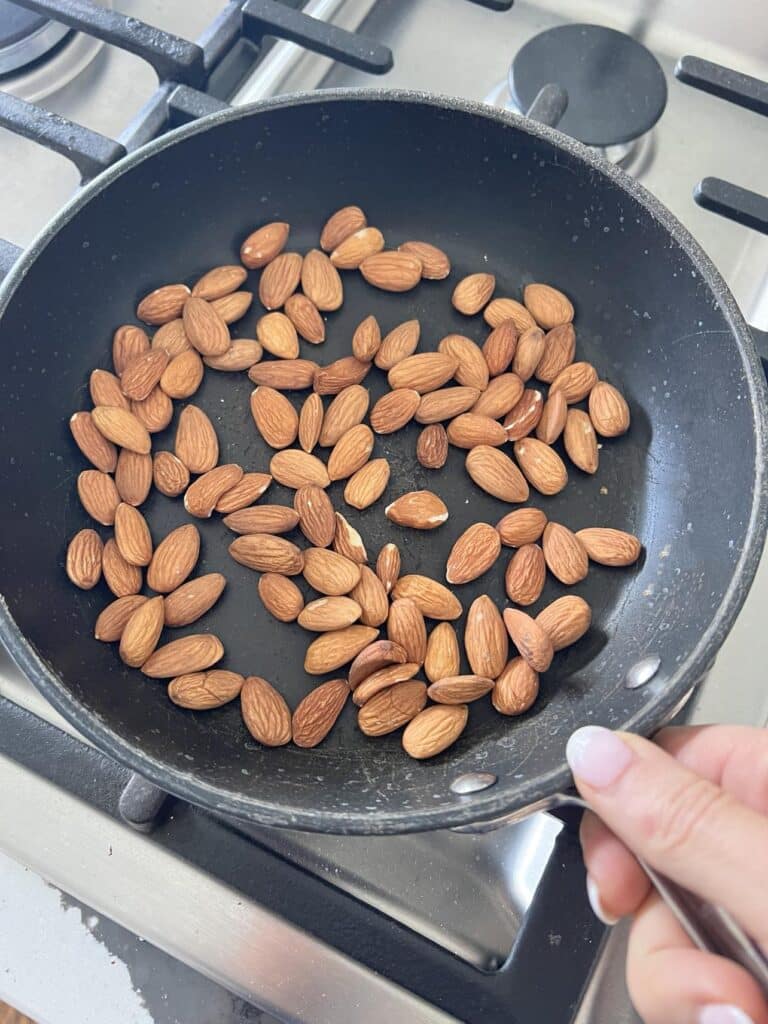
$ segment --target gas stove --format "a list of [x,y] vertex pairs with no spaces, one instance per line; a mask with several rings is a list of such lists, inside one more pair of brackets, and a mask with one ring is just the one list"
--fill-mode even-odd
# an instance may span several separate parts
[[[334,1022],[359,1021],[634,1021],[623,983],[623,929],[606,935],[589,911],[573,821],[537,814],[522,824],[483,836],[441,833],[371,838],[312,835],[247,826],[161,796],[83,741],[3,656],[0,669],[0,995],[40,1021],[268,1021]],[[716,0],[699,3],[693,20],[686,0],[625,2],[549,0],[511,5],[500,0],[311,0],[281,4],[266,0],[103,0],[100,13],[81,0],[53,4],[66,24],[50,22],[45,2],[24,1],[22,7],[0,2],[0,88],[133,149],[166,128],[225,103],[244,104],[283,92],[337,86],[402,87],[463,96],[525,110],[550,62],[567,80],[569,107],[561,126],[622,165],[673,210],[714,259],[751,323],[768,328],[768,244],[765,207],[758,199],[768,152],[759,90],[748,81],[689,60],[679,72],[699,90],[675,79],[675,66],[686,53],[765,79],[765,39],[757,0],[734,0],[726,16]],[[768,714],[763,674],[768,642],[762,623],[768,599],[768,566],[764,566],[718,661],[686,710],[696,720],[765,722]],[[23,247],[77,189],[80,175],[65,156],[0,128],[0,235]],[[206,57],[199,68],[184,39],[204,42]],[[178,37],[175,41],[141,28],[140,21]],[[722,102],[736,93],[746,105]],[[604,116],[596,131],[595,102]],[[703,178],[698,204],[691,193]],[[56,886],[57,900],[39,879]]]

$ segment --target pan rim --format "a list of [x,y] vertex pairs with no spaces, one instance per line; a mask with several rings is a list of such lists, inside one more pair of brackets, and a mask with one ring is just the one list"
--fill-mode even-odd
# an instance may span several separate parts
[[[643,705],[623,726],[626,730],[647,735],[665,723],[705,674],[726,637],[750,589],[762,553],[768,507],[765,466],[768,452],[768,392],[762,366],[749,328],[724,279],[694,237],[659,200],[619,168],[604,161],[585,146],[554,129],[510,112],[470,100],[409,90],[344,88],[307,93],[293,93],[218,112],[173,130],[122,158],[79,191],[38,234],[0,285],[0,319],[38,255],[86,205],[116,179],[172,145],[222,124],[293,106],[339,102],[383,102],[421,105],[480,117],[537,137],[572,155],[603,178],[634,198],[670,235],[691,260],[718,303],[738,348],[754,418],[756,447],[753,496],[743,546],[730,582],[709,626],[683,663],[679,664],[652,703]],[[386,834],[414,832],[472,824],[527,805],[572,783],[567,764],[519,783],[498,784],[488,790],[430,809],[364,812],[298,809],[239,795],[165,763],[138,749],[76,700],[18,627],[4,599],[0,594],[0,638],[17,665],[57,710],[100,749],[172,794],[218,813],[264,825],[335,834]]]

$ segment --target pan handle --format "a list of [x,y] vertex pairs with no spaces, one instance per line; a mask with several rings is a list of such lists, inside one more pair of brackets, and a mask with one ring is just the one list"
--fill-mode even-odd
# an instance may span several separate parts
[[565,89],[556,83],[550,83],[543,86],[534,99],[526,114],[528,118],[550,127],[556,127],[564,115],[568,105],[568,95]]

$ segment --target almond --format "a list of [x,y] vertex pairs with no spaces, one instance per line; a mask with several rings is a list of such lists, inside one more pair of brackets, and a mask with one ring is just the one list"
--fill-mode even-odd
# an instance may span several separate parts
[[511,458],[496,448],[485,445],[479,445],[468,452],[465,462],[466,470],[475,483],[486,492],[504,501],[516,503],[527,501],[529,494],[528,484],[517,466]]
[[306,484],[314,484],[323,488],[329,486],[330,480],[326,467],[316,456],[292,448],[275,453],[270,462],[270,472],[274,479],[285,486],[295,489]]
[[535,438],[528,437],[514,443],[514,454],[523,473],[531,485],[541,493],[547,495],[556,494],[566,486],[568,478],[567,471],[561,458],[552,448]]
[[343,435],[331,451],[327,465],[327,470],[331,481],[345,479],[351,476],[364,466],[369,458],[374,446],[374,436],[369,426],[365,424],[358,424]]
[[237,538],[229,547],[229,552],[235,561],[249,568],[263,572],[276,573],[288,576],[298,575],[302,570],[304,563],[304,553],[294,544],[277,535],[252,533]]
[[315,391],[322,395],[336,395],[344,389],[352,385],[360,384],[370,371],[371,364],[357,359],[353,356],[343,357],[324,367],[320,367],[315,374],[313,385]]
[[275,504],[265,504],[252,507],[247,507],[233,512],[225,516],[224,523],[232,531],[239,534],[278,534],[290,532],[298,525],[298,513],[291,507]]
[[113,524],[116,510],[121,500],[112,477],[97,470],[83,470],[77,478],[77,489],[79,498],[86,512],[95,520],[105,526]]
[[305,399],[299,415],[298,432],[299,443],[303,451],[311,453],[318,443],[322,429],[324,416],[324,410],[322,399],[318,394],[313,392]]
[[549,635],[556,652],[573,644],[583,636],[589,628],[591,623],[591,608],[582,598],[575,595],[567,595],[553,602],[540,612],[536,620]]
[[387,371],[416,351],[420,336],[420,323],[418,319],[412,319],[399,324],[388,333],[384,338],[375,354],[374,362],[377,367]]
[[642,548],[639,540],[631,534],[617,529],[596,527],[584,529],[577,532],[576,536],[582,543],[592,561],[608,566],[628,566],[634,564],[640,556]]
[[299,355],[299,344],[297,331],[290,319],[284,314],[280,312],[266,313],[257,323],[256,328],[257,337],[264,350],[280,359],[296,359]]
[[115,473],[115,483],[122,501],[134,506],[140,506],[146,499],[153,483],[153,464],[152,457],[148,454],[139,454],[126,449],[122,449],[119,456]]
[[164,430],[170,423],[173,416],[173,402],[158,385],[152,390],[147,398],[141,401],[131,401],[131,412],[150,434]]
[[310,547],[303,552],[304,557],[303,574],[309,584],[320,593],[330,596],[340,596],[348,594],[359,582],[361,573],[360,565],[335,552],[324,548]]
[[546,335],[544,341],[543,353],[536,368],[536,375],[539,380],[549,383],[553,382],[560,373],[573,362],[576,344],[576,336],[572,324],[564,324],[549,331]]
[[116,446],[104,437],[94,423],[90,412],[82,411],[72,415],[69,422],[71,433],[79,449],[95,468],[105,473],[113,473],[116,468],[118,456]]
[[347,504],[361,510],[373,504],[381,497],[387,486],[390,476],[390,467],[388,461],[382,458],[369,461],[350,478],[345,487],[344,498]]
[[[578,409],[568,409],[564,434],[564,445],[567,453],[572,461],[578,468],[587,473],[593,474],[597,471],[599,463],[599,456],[597,440],[592,423],[587,413]],[[563,393],[558,391],[554,397]]]
[[426,575],[410,574],[398,578],[392,590],[393,598],[398,599],[408,599],[414,602],[424,616],[439,620],[455,620],[462,615],[462,605],[456,596],[442,584]]
[[494,707],[500,714],[512,716],[521,714],[530,708],[535,701],[539,691],[539,675],[522,657],[515,657],[509,661],[495,683],[491,698]]
[[513,320],[501,322],[488,336],[481,348],[491,377],[495,377],[507,371],[514,357],[518,341],[518,331]]
[[412,289],[421,281],[422,269],[421,260],[411,253],[398,251],[385,250],[364,258],[359,267],[360,271],[365,280],[374,287],[393,292],[404,292]]
[[245,678],[238,673],[222,670],[213,670],[208,672],[189,673],[175,678],[168,685],[168,695],[171,701],[178,706],[193,710],[205,710],[220,707],[233,700],[240,694]]
[[331,253],[330,260],[334,267],[341,269],[357,269],[366,258],[380,252],[384,249],[385,242],[384,237],[379,229],[375,227],[364,227],[342,241]]
[[182,461],[170,452],[163,451],[155,453],[153,463],[153,478],[155,486],[162,494],[173,498],[184,492],[189,484],[190,476],[187,468]]
[[593,366],[586,362],[576,362],[568,366],[559,373],[550,386],[550,395],[562,390],[566,401],[569,405],[579,402],[588,396],[597,381],[597,373]]
[[284,699],[270,683],[258,676],[249,676],[245,680],[240,693],[241,709],[243,720],[251,736],[264,746],[273,747],[282,746],[290,742],[292,734],[291,713]]
[[249,309],[253,301],[253,293],[249,291],[238,291],[211,301],[210,305],[227,325],[241,319]]
[[325,339],[325,324],[319,311],[313,302],[306,296],[300,293],[294,293],[285,302],[284,310],[286,315],[299,335],[307,341],[313,344],[321,344]]
[[409,492],[399,497],[385,508],[385,516],[398,525],[413,529],[432,530],[442,525],[448,519],[448,510],[443,501],[431,491],[423,490]]
[[94,406],[103,406],[116,407],[129,410],[130,403],[122,391],[119,378],[107,371],[99,369],[93,369],[89,379],[89,393]]
[[215,506],[215,511],[224,514],[229,514],[247,507],[257,500],[267,489],[273,480],[269,474],[252,472],[243,474],[238,483],[220,497]]
[[451,705],[469,703],[482,697],[491,691],[494,686],[494,680],[476,675],[453,675],[433,682],[428,688],[428,696],[437,703]]
[[533,389],[525,389],[521,397],[504,418],[504,428],[507,438],[511,441],[518,441],[527,436],[534,430],[541,418],[544,404],[542,393]]
[[513,370],[523,382],[527,382],[533,375],[545,357],[547,342],[544,333],[540,328],[533,326],[524,331],[519,337],[517,347],[512,366]]
[[547,400],[544,404],[539,422],[536,428],[536,438],[545,443],[551,445],[559,438],[565,426],[568,413],[567,403],[563,392],[559,391],[550,394]]
[[454,419],[448,424],[447,431],[448,440],[452,445],[465,449],[470,449],[479,445],[496,446],[503,444],[507,439],[507,435],[501,424],[489,417],[471,413],[464,413]]
[[257,341],[249,339],[237,339],[232,341],[228,350],[222,355],[214,357],[205,357],[203,361],[206,366],[222,372],[237,372],[249,369],[261,360],[263,353],[262,345]]
[[501,550],[501,542],[497,531],[488,524],[477,521],[464,531],[454,544],[448,557],[445,574],[447,581],[452,584],[462,584],[478,578],[486,572],[495,562]]
[[162,349],[156,347],[132,359],[124,369],[120,379],[123,394],[135,401],[144,401],[158,383],[167,367],[169,360],[168,354]]
[[460,312],[466,315],[475,315],[489,302],[495,288],[496,281],[494,275],[487,273],[475,273],[465,277],[457,283],[452,295],[452,305]]
[[613,386],[604,381],[597,381],[589,395],[589,414],[594,427],[597,433],[604,437],[613,437],[621,435],[629,429],[630,421],[630,412],[626,401],[621,393]]
[[346,432],[363,421],[368,410],[370,397],[367,389],[356,383],[342,389],[331,402],[326,410],[319,439],[320,446],[331,447],[336,444]]
[[399,645],[405,651],[408,661],[415,662],[422,664],[425,658],[427,641],[424,617],[414,601],[409,598],[399,598],[392,601],[387,621],[387,628],[388,638],[394,643]]
[[153,546],[149,528],[142,514],[134,506],[121,502],[116,509],[114,525],[115,539],[119,550],[124,559],[130,564],[138,566],[148,566],[152,558]]
[[130,412],[122,408],[114,406],[96,406],[91,413],[94,424],[102,435],[108,440],[120,446],[142,454],[148,453],[151,448],[151,440],[145,426]]
[[583,543],[571,530],[561,524],[549,522],[544,530],[542,544],[544,556],[549,569],[558,580],[567,585],[572,585],[584,579],[588,573],[588,555]]
[[391,542],[382,546],[376,561],[376,572],[384,587],[387,594],[391,592],[400,574],[401,562],[401,556],[396,544]]
[[279,309],[295,291],[299,283],[302,273],[303,258],[298,253],[290,252],[282,252],[263,267],[259,285],[259,298],[263,306],[268,310]]
[[488,595],[481,595],[471,604],[467,617],[464,635],[464,647],[472,672],[483,677],[495,678],[503,668],[507,660],[509,643],[503,619],[496,605]]
[[343,679],[336,679],[325,682],[305,696],[294,711],[292,722],[293,740],[296,745],[303,748],[311,748],[317,746],[329,733],[342,711],[350,692],[347,682]]
[[251,412],[257,428],[268,445],[275,449],[285,448],[294,443],[298,433],[299,417],[290,401],[280,392],[270,387],[260,386],[253,391],[250,398]]
[[311,631],[320,632],[343,629],[357,621],[361,615],[361,607],[354,599],[344,596],[325,596],[310,602],[304,606],[298,616],[298,623],[304,628]]
[[164,624],[164,606],[162,597],[154,597],[139,605],[125,624],[120,637],[119,654],[124,663],[135,668],[142,666],[155,650]]
[[180,316],[184,305],[190,293],[190,289],[186,285],[180,284],[169,284],[156,289],[145,296],[139,303],[136,310],[136,318],[153,325],[161,325]]
[[337,525],[333,506],[325,490],[315,485],[310,484],[299,487],[294,496],[294,507],[299,519],[299,526],[305,536],[314,546],[322,548],[330,545],[334,538]]
[[260,576],[258,583],[258,589],[259,595],[265,607],[274,617],[283,622],[291,622],[296,620],[304,606],[303,596],[297,585],[287,577],[281,574],[269,572]]
[[403,734],[402,742],[404,750],[412,757],[420,760],[432,757],[445,750],[456,741],[465,728],[468,717],[468,708],[464,703],[455,705],[434,705],[423,710],[409,722]]
[[181,460],[191,473],[199,474],[208,472],[216,466],[219,454],[219,445],[215,430],[208,416],[198,406],[188,405],[180,413],[175,438],[175,454]]
[[367,676],[355,689],[353,693],[353,700],[358,706],[362,706],[379,693],[393,686],[411,679],[419,671],[420,665],[414,662],[389,665]]
[[103,543],[94,529],[83,529],[76,534],[70,542],[67,549],[66,562],[66,571],[71,582],[81,589],[90,590],[96,585],[101,577],[102,567]]
[[197,280],[192,289],[192,295],[208,301],[222,297],[235,291],[246,281],[247,271],[240,265],[221,265],[210,270]]
[[301,283],[303,292],[314,304],[321,311],[333,311],[339,309],[343,302],[343,286],[338,271],[326,254],[318,249],[312,249],[305,255],[301,270]]
[[190,514],[199,518],[210,518],[220,498],[234,487],[243,478],[243,472],[241,467],[235,464],[220,465],[206,473],[202,474],[187,490],[184,496],[184,508]]
[[379,434],[388,434],[396,432],[406,425],[414,416],[421,401],[421,396],[417,391],[410,389],[400,389],[386,393],[378,400],[371,411],[370,422],[374,431]]
[[483,313],[484,320],[494,329],[506,321],[512,321],[520,334],[532,327],[536,327],[536,322],[522,303],[509,298],[504,297],[493,299],[486,307]]
[[357,327],[353,335],[352,344],[353,355],[360,361],[369,362],[374,359],[381,344],[381,332],[377,319],[372,315],[368,315]]
[[454,418],[471,408],[477,401],[480,394],[478,388],[462,386],[440,388],[422,396],[415,417],[418,423],[431,424]]
[[155,650],[141,667],[141,671],[151,678],[170,678],[207,669],[223,657],[224,649],[220,639],[212,634],[192,634],[171,642]]
[[183,323],[186,334],[192,346],[203,356],[222,356],[230,347],[230,334],[227,324],[213,305],[198,297],[192,296],[184,303],[183,314]]
[[545,284],[534,283],[527,285],[524,289],[524,302],[526,307],[540,326],[547,330],[573,320],[574,310],[572,303],[561,291]]
[[248,375],[250,380],[257,385],[271,386],[279,390],[301,390],[312,387],[318,367],[316,363],[310,360],[302,359],[292,360],[275,360],[251,366]]
[[339,246],[346,238],[367,226],[367,218],[360,206],[350,205],[337,210],[326,222],[320,235],[320,247],[326,252],[331,252]]
[[102,570],[105,581],[112,592],[116,597],[130,596],[138,594],[142,586],[142,573],[140,568],[127,563],[121,554],[114,539],[110,538],[104,545],[102,560]]
[[554,652],[552,643],[547,633],[534,619],[519,609],[507,608],[503,614],[503,620],[508,632],[520,655],[535,672],[545,672],[550,666]]
[[356,624],[339,630],[324,633],[317,637],[309,646],[306,653],[304,664],[305,671],[312,675],[320,675],[335,670],[351,661],[378,636],[378,629]]
[[97,618],[94,633],[95,639],[105,642],[113,642],[119,640],[128,621],[136,610],[149,599],[141,594],[132,594],[119,597],[104,608]]
[[541,595],[546,579],[546,564],[542,550],[537,544],[530,543],[520,546],[508,563],[505,575],[505,586],[507,595],[511,601],[519,605],[528,606],[535,603]]
[[363,680],[381,669],[393,664],[404,664],[407,660],[406,652],[400,645],[388,640],[380,640],[372,643],[362,650],[351,664],[349,672],[349,685],[353,688],[361,684]]
[[399,245],[398,250],[413,256],[420,260],[422,266],[421,275],[424,280],[441,280],[449,276],[451,269],[451,263],[445,252],[439,248],[429,243],[421,241],[408,241]]
[[119,375],[132,359],[148,351],[150,344],[147,333],[140,327],[130,324],[126,324],[117,328],[113,334],[112,357],[115,373]]
[[333,543],[333,550],[354,562],[362,565],[368,562],[367,551],[359,533],[346,519],[341,513],[335,511],[336,527]]
[[436,390],[452,378],[458,366],[456,359],[443,353],[435,352],[428,352],[409,356],[398,363],[388,372],[388,382],[391,389],[404,388],[412,388],[422,394]]
[[370,736],[381,736],[389,734],[413,719],[424,708],[427,698],[427,688],[423,682],[410,680],[389,687],[368,700],[358,713],[358,726],[364,734]]
[[524,387],[522,380],[514,373],[503,373],[491,380],[486,390],[479,395],[478,399],[471,408],[471,412],[480,415],[484,415],[494,419],[498,419],[505,415],[516,405],[523,395]]
[[364,625],[373,626],[380,626],[386,621],[389,611],[389,604],[387,592],[377,575],[367,565],[360,565],[360,581],[350,593],[351,597],[360,607],[361,611],[360,620]]
[[445,429],[441,423],[433,423],[425,427],[420,433],[417,441],[416,452],[417,459],[422,466],[429,469],[438,469],[446,464],[449,446],[448,437]]
[[460,670],[460,656],[458,640],[454,629],[449,622],[439,622],[429,635],[424,666],[425,673],[431,682],[458,674]]
[[455,378],[460,385],[477,388],[480,392],[487,388],[489,380],[489,372],[487,363],[481,349],[474,341],[460,334],[449,334],[442,339],[438,346],[438,350],[457,359],[458,363]]
[[161,326],[154,334],[151,344],[153,349],[160,348],[164,350],[171,359],[185,351],[189,351],[192,347],[185,331],[182,318],[180,317]]
[[221,595],[226,584],[226,579],[221,573],[210,573],[187,582],[164,598],[165,604],[164,620],[167,627],[180,627],[193,623],[213,607]]
[[547,523],[547,518],[544,512],[538,509],[530,507],[515,510],[507,514],[495,525],[504,546],[518,547],[538,541]]
[[184,582],[196,565],[199,556],[200,544],[200,536],[196,526],[187,523],[170,532],[156,548],[147,572],[147,584],[158,593],[169,593],[175,590]]
[[282,251],[287,243],[290,227],[286,222],[272,222],[262,226],[250,234],[241,245],[240,252],[241,262],[249,269],[259,269],[274,260]]

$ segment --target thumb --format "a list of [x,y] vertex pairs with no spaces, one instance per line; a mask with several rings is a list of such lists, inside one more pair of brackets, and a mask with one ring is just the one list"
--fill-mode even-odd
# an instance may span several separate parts
[[680,884],[730,911],[748,932],[761,943],[768,943],[768,899],[765,888],[765,872],[768,861],[768,819],[752,810],[714,784],[691,771],[654,744],[637,736],[591,726],[577,730],[568,741],[566,755],[580,793],[605,823],[636,854]]

